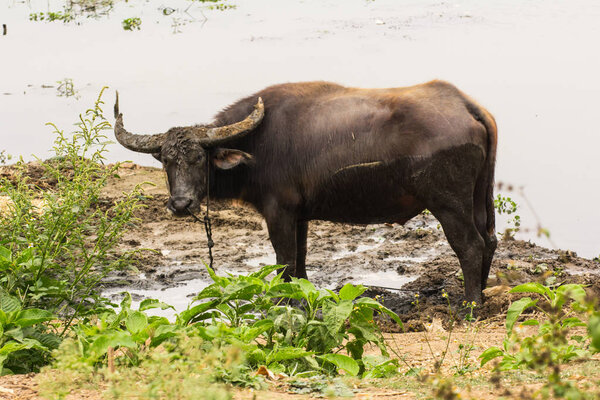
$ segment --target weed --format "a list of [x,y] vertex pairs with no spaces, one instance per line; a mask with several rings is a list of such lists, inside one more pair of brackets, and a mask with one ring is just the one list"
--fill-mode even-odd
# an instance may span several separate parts
[[516,213],[518,209],[518,205],[512,198],[503,196],[498,194],[494,201],[494,206],[499,215],[505,214],[508,215],[513,215],[512,219],[508,221],[509,225],[512,225],[512,227],[508,227],[503,234],[499,233],[506,239],[513,238],[515,233],[517,233],[520,229],[521,224],[521,220],[520,216]]
[[[78,358],[78,344],[72,339],[67,339],[55,353],[56,361],[52,367],[47,367],[37,378],[41,394],[48,398],[61,398],[80,389],[103,390],[103,398],[114,399],[130,398],[141,399],[168,399],[187,400],[196,399],[219,400],[231,399],[232,395],[225,386],[214,382],[219,379],[216,373],[225,364],[234,371],[242,360],[237,350],[225,349],[218,349],[205,350],[207,343],[198,338],[181,336],[180,339],[166,344],[163,349],[150,352],[138,365],[113,371],[107,366],[95,368]],[[260,383],[260,378],[248,375],[240,378]]]
[[[338,294],[326,289],[316,289],[313,284],[304,279],[294,279],[290,282],[283,282],[280,274],[270,279],[266,277],[281,266],[268,266],[247,276],[218,277],[209,267],[209,273],[214,283],[203,290],[194,300],[203,302],[189,308],[178,316],[178,322],[183,325],[193,324],[202,338],[210,341],[241,345],[248,354],[249,365],[253,368],[264,365],[273,370],[284,372],[290,375],[307,373],[311,375],[318,371],[330,374],[342,370],[351,375],[364,374],[367,370],[363,359],[364,347],[370,343],[377,345],[383,355],[387,357],[387,350],[381,333],[373,320],[374,313],[385,313],[397,322],[401,323],[396,315],[375,300],[360,296],[365,290],[364,286],[345,285]],[[290,307],[289,301],[302,302],[303,308]]]
[[57,90],[57,95],[60,97],[74,97],[79,98],[78,93],[75,89],[75,87],[72,79],[70,78],[66,78],[63,80],[57,81],[58,85]]
[[225,3],[224,0],[191,0],[193,1],[197,1],[201,3],[209,3],[206,7],[211,10],[216,10],[223,11],[232,9],[236,9],[237,7],[236,5],[228,4]]
[[55,21],[61,21],[64,23],[70,23],[82,16],[88,17],[98,17],[102,15],[106,15],[113,9],[113,0],[70,0],[64,4],[63,11],[54,11],[30,13],[29,18],[32,21],[46,21],[50,22]]
[[[119,254],[114,249],[126,227],[133,221],[133,212],[138,208],[139,188],[113,204],[103,205],[99,204],[99,195],[108,178],[116,174],[118,166],[107,168],[101,165],[107,142],[103,132],[111,126],[102,116],[101,92],[94,106],[81,116],[75,132],[68,136],[52,124],[57,135],[54,144],[55,158],[41,163],[42,180],[38,181],[28,174],[28,166],[21,161],[14,166],[15,178],[0,180],[0,192],[9,199],[9,206],[0,215],[0,290],[5,298],[19,307],[19,314],[8,314],[8,309],[1,321],[4,325],[12,323],[15,328],[27,328],[22,334],[30,334],[31,326],[21,326],[19,321],[20,315],[52,315],[52,319],[62,320],[60,332],[53,332],[61,337],[65,335],[72,322],[107,302],[95,290],[102,278],[111,271],[128,265],[134,253]],[[46,347],[32,346],[31,350],[45,351],[51,347],[39,340]],[[6,362],[14,364],[19,354],[11,354]],[[36,325],[33,329],[43,334],[46,326]],[[50,187],[42,190],[39,182],[51,182]],[[26,336],[14,334],[12,338],[23,344],[19,339]],[[29,364],[21,359],[21,365],[40,365],[37,361]]]
[[207,8],[211,10],[216,10],[223,11],[237,8],[237,6],[235,5],[221,3],[217,3],[219,4],[209,5]]
[[61,21],[65,23],[71,22],[75,19],[74,15],[68,10],[55,12],[50,11],[46,13],[43,12],[31,13],[28,18],[32,21],[46,21],[50,22],[55,21]]
[[[474,315],[474,311],[477,306],[476,302],[469,302],[463,301],[463,307],[466,338],[465,343],[459,343],[456,352],[456,357],[452,357],[454,364],[451,368],[455,371],[455,375],[461,376],[471,372],[478,368],[472,363],[471,354],[475,347],[474,344],[478,331]],[[446,301],[448,310],[449,320],[447,329],[448,335],[444,338],[445,342],[445,349],[438,355],[431,346],[431,340],[427,328],[423,332],[424,340],[434,361],[432,368],[432,372],[439,377],[443,366],[449,353],[450,345],[455,326],[460,322],[457,316],[451,305],[448,293],[442,289],[442,298]],[[409,368],[408,375],[421,375],[422,371],[412,365],[394,349],[392,349],[395,355],[405,363]],[[418,312],[420,312],[420,302],[419,295],[415,293],[415,299],[412,304],[416,307]]]
[[6,164],[6,162],[11,160],[12,158],[13,157],[9,154],[7,154],[5,150],[1,150],[0,153],[0,164],[2,165]]
[[[590,354],[590,338],[593,350],[593,333],[596,329],[592,327],[595,313],[593,304],[586,302],[586,293],[581,285],[569,284],[553,288],[536,283],[528,283],[512,288],[511,293],[530,293],[540,296],[541,300],[524,297],[512,303],[507,312],[506,325],[507,335],[503,343],[503,348],[492,347],[483,352],[481,357],[481,366],[496,358],[501,358],[495,369],[504,370],[527,368],[547,376],[547,381],[539,393],[545,398],[551,393],[556,397],[587,398],[585,394],[580,392],[572,382],[561,380],[561,365],[576,359],[580,359]],[[587,326],[580,318],[593,312],[588,329],[592,338],[572,333],[574,328]],[[544,319],[529,319],[516,326],[517,321],[526,310],[533,310],[543,315]],[[521,337],[519,330],[525,326],[538,326],[537,332],[530,336]]]
[[[37,371],[39,367],[45,364],[51,350],[57,348],[60,343],[59,336],[49,331],[43,323],[51,320],[55,317],[46,310],[32,308],[23,309],[21,301],[0,288],[0,375]],[[4,267],[9,260],[10,254],[5,248],[0,248],[0,266]]]
[[124,30],[128,30],[131,31],[136,30],[140,30],[142,21],[139,17],[133,17],[131,18],[127,18],[122,21],[122,26]]

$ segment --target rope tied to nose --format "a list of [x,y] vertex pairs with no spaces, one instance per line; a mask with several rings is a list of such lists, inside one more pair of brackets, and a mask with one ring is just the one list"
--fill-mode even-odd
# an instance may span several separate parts
[[186,208],[187,212],[194,218],[196,222],[200,222],[204,224],[206,234],[207,238],[207,243],[209,254],[210,268],[214,270],[213,263],[213,258],[212,249],[214,246],[214,242],[212,238],[212,225],[209,212],[210,210],[210,187],[209,178],[210,174],[209,165],[209,160],[210,158],[207,153],[206,162],[206,185],[207,189],[206,200],[206,213],[202,221],[200,218],[198,218],[187,206]]

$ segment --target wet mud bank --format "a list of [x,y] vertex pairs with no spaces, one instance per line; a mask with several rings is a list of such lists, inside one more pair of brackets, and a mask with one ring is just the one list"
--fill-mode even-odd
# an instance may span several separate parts
[[[449,303],[454,313],[464,314],[462,276],[457,258],[449,246],[437,221],[431,215],[420,215],[404,225],[381,224],[364,226],[332,223],[324,221],[311,221],[309,225],[307,268],[309,279],[318,286],[337,290],[348,282],[368,286],[367,296],[383,296],[384,304],[401,316],[409,330],[420,330],[424,321],[434,318],[449,319]],[[143,208],[138,212],[139,222],[127,232],[122,242],[123,249],[143,248],[154,250],[142,252],[135,270],[118,272],[105,281],[105,292],[118,300],[121,290],[129,290],[138,301],[146,297],[153,297],[174,305],[178,312],[185,309],[192,297],[211,282],[203,262],[208,262],[207,241],[203,225],[194,221],[192,217],[175,218],[165,208],[167,197],[163,173],[158,169],[126,165],[105,190],[103,201],[110,201],[140,182],[153,182],[154,186],[148,186]],[[567,282],[587,284],[590,295],[600,296],[600,263],[578,257],[572,252],[546,249],[524,241],[500,241],[491,270],[484,304],[477,306],[477,315],[483,319],[492,319],[506,311],[511,301],[520,296],[507,293],[510,287],[530,281],[552,284]],[[252,272],[262,265],[275,264],[275,257],[263,218],[248,206],[230,202],[211,202],[214,246],[214,266],[218,274]],[[386,323],[386,329],[392,331],[400,328]],[[448,299],[441,296],[444,291],[448,293]]]

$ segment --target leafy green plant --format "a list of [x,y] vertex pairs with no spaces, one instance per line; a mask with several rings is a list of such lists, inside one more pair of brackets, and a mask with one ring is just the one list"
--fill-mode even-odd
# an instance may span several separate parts
[[[449,354],[450,345],[456,325],[462,324],[466,327],[465,331],[466,335],[465,341],[458,344],[456,352],[456,357],[452,357],[455,364],[450,368],[455,370],[455,375],[464,375],[471,372],[477,368],[472,362],[472,353],[475,348],[474,344],[478,333],[478,329],[476,325],[477,320],[474,316],[474,311],[477,306],[477,302],[469,302],[463,301],[462,308],[463,319],[459,318],[458,314],[452,306],[448,293],[442,289],[442,297],[446,302],[449,317],[447,329],[447,335],[444,339],[445,343],[445,348],[439,354],[435,352],[431,346],[431,339],[427,330],[423,330],[423,338],[428,347],[430,355],[433,360],[432,372],[438,376]],[[421,375],[422,369],[414,367],[410,361],[403,355],[401,350],[396,348],[391,348],[394,353],[409,369],[406,375]],[[421,315],[419,294],[415,294],[415,299],[412,303]],[[428,326],[427,321],[422,321],[424,326]]]
[[[205,399],[210,400],[223,400],[232,398],[230,390],[225,385],[214,382],[223,381],[220,371],[226,366],[230,378],[251,383],[256,387],[261,386],[261,378],[238,369],[243,361],[243,354],[236,348],[217,349],[197,337],[190,337],[180,333],[177,337],[165,342],[159,347],[155,347],[144,353],[144,357],[135,365],[117,365],[113,371],[106,362],[93,365],[82,359],[78,342],[74,339],[66,339],[58,350],[54,351],[55,363],[43,369],[36,379],[39,385],[40,394],[46,398],[56,398],[77,397],[78,390],[94,390],[102,393],[102,398],[111,399],[162,399],[185,400]],[[130,351],[129,347],[114,350],[115,356]]]
[[156,300],[150,299],[145,300],[140,303],[138,310],[131,310],[131,296],[126,293],[118,312],[109,307],[92,315],[83,317],[72,328],[78,347],[80,359],[90,365],[106,364],[109,352],[118,349],[123,349],[112,358],[111,363],[127,365],[138,365],[143,358],[144,352],[161,344],[168,339],[176,336],[177,326],[172,324],[165,317],[149,316],[143,311],[155,308],[167,309],[172,307]]
[[29,166],[21,161],[14,166],[14,178],[0,180],[0,193],[10,200],[8,208],[0,214],[0,251],[2,274],[0,278],[0,288],[20,301],[24,309],[39,308],[47,310],[64,321],[61,336],[65,334],[73,320],[106,302],[97,292],[97,287],[102,278],[111,271],[127,266],[135,252],[121,253],[114,250],[127,225],[134,221],[133,213],[137,209],[141,191],[140,187],[111,204],[100,204],[100,192],[108,179],[116,174],[118,166],[104,167],[102,163],[108,141],[103,132],[111,127],[102,114],[101,92],[94,106],[81,116],[75,132],[69,136],[53,125],[57,136],[54,143],[55,158],[39,163],[40,176],[34,179],[29,173]]
[[[524,297],[512,303],[507,312],[506,323],[507,335],[503,342],[503,348],[492,347],[481,353],[481,366],[497,358],[501,359],[495,368],[499,370],[526,368],[536,371],[547,376],[548,381],[542,389],[542,395],[547,396],[550,392],[559,397],[580,395],[578,389],[570,382],[561,380],[561,365],[588,356],[590,352],[590,337],[573,333],[573,329],[587,326],[582,318],[593,311],[594,306],[586,301],[586,292],[581,285],[567,284],[554,288],[535,283],[528,283],[512,288],[511,293],[528,293],[537,295],[539,298]],[[517,325],[517,321],[525,311],[532,311],[541,314],[544,318],[529,318]],[[537,332],[523,338],[518,331],[528,326],[537,327]],[[593,337],[595,331],[594,318],[590,318],[588,328]],[[584,396],[568,398],[587,398]],[[594,350],[592,338],[592,350]]]
[[8,155],[5,150],[1,150],[0,153],[0,164],[4,165],[8,161],[12,159],[12,157],[9,153]]
[[505,196],[498,194],[494,200],[494,206],[498,214],[514,215],[508,222],[513,227],[508,227],[502,235],[506,238],[511,238],[520,230],[521,222],[521,217],[516,213],[518,209],[518,205],[511,197]]
[[57,95],[60,97],[74,97],[79,98],[78,93],[75,89],[75,87],[72,79],[70,78],[66,78],[63,80],[57,81],[58,85],[57,90]]
[[61,21],[65,23],[71,22],[75,19],[74,15],[68,10],[55,12],[50,11],[46,13],[43,12],[31,13],[28,18],[32,21],[46,21],[50,22],[55,21]]
[[[200,293],[194,300],[204,302],[192,306],[178,316],[178,322],[183,325],[193,324],[201,336],[207,340],[224,342],[240,346],[248,355],[248,363],[253,368],[264,365],[271,369],[292,374],[323,372],[332,373],[343,370],[352,375],[363,374],[367,371],[363,359],[364,347],[370,343],[377,345],[384,356],[388,355],[384,340],[373,318],[375,313],[384,313],[400,324],[398,316],[375,300],[366,297],[358,298],[367,288],[347,284],[337,294],[330,290],[317,288],[306,279],[294,279],[290,282],[284,282],[280,274],[270,279],[266,277],[281,266],[268,266],[247,276],[218,276],[208,267],[209,273],[214,282]],[[291,307],[290,302],[301,302],[302,307]]]
[[140,30],[142,21],[139,17],[133,17],[131,18],[127,18],[122,21],[122,26],[124,30],[128,30],[131,31],[136,30]]
[[[39,367],[45,364],[49,356],[50,351],[58,347],[60,340],[56,334],[49,332],[45,322],[51,321],[54,317],[51,313],[45,310],[33,308],[23,309],[21,301],[0,288],[0,375],[33,371],[39,370]],[[7,256],[5,249],[0,248],[0,256]],[[5,259],[1,258],[0,263],[4,263]]]

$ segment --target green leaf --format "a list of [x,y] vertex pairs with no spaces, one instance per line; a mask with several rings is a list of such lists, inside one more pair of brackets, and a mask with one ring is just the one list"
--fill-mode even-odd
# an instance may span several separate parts
[[0,309],[6,313],[14,312],[21,310],[21,302],[15,297],[10,295],[3,290],[0,290]]
[[309,281],[305,279],[300,279],[292,278],[292,283],[294,283],[298,285],[305,298],[308,300],[312,293],[313,296],[317,294],[317,291],[314,285]]
[[338,333],[346,320],[350,315],[353,309],[353,303],[349,300],[342,300],[337,304],[328,300],[324,302],[322,307],[323,311],[323,321],[327,328],[330,334],[334,335]]
[[554,295],[550,289],[538,283],[534,282],[529,282],[524,284],[516,286],[510,290],[510,293],[536,293],[547,297],[551,299]]
[[23,328],[35,325],[39,323],[51,320],[55,318],[54,314],[48,311],[39,309],[27,309],[20,312],[17,316],[14,323],[22,328]]
[[124,297],[120,304],[121,309],[124,310],[129,310],[131,307],[132,300],[131,296],[129,292],[124,292]]
[[280,283],[273,286],[266,292],[266,296],[271,297],[283,297],[295,299],[300,299],[303,297],[302,295],[300,286],[295,283],[284,282],[286,283]]
[[131,311],[127,317],[125,324],[128,330],[133,334],[139,333],[145,329],[148,324],[148,320],[146,315],[139,311]]
[[284,268],[283,266],[279,265],[269,265],[271,266],[266,266],[262,267],[259,271],[252,273],[248,276],[253,277],[263,280],[261,279],[263,279],[276,270]]
[[227,286],[223,292],[223,297],[220,301],[224,302],[232,300],[244,300],[248,301],[252,299],[253,296],[262,292],[262,283],[254,283],[242,281],[238,281],[232,283]]
[[[211,317],[206,315],[206,311],[213,309],[221,302],[218,300],[211,300],[213,301],[204,302],[184,311],[177,316],[177,320],[180,325],[187,325],[187,324],[199,321],[208,317]],[[200,318],[201,314],[204,317]]]
[[363,379],[382,378],[386,378],[392,376],[398,375],[398,359],[389,359],[388,357],[372,355],[367,355],[362,358],[366,371],[362,377]]
[[530,319],[521,323],[521,325],[528,326],[535,326],[539,325],[539,320],[535,319]]
[[273,321],[268,319],[262,319],[253,324],[251,328],[244,332],[241,338],[244,342],[248,343],[257,338],[261,334],[266,331],[272,328],[274,325]]
[[569,317],[571,318],[567,318],[562,322],[562,326],[566,328],[577,327],[582,326],[586,326],[586,324],[582,322],[579,318],[575,317]]
[[151,340],[151,344],[154,348],[169,338],[177,336],[177,326],[173,325],[159,325],[155,330]]
[[350,283],[347,283],[339,292],[339,296],[341,300],[354,300],[359,296],[366,291],[366,287],[362,286],[364,285],[359,285],[355,286]]
[[169,308],[174,310],[176,309],[172,306],[162,302],[156,299],[145,299],[140,303],[139,307],[139,311],[145,311],[149,309],[153,309],[158,308],[164,310]]
[[566,284],[557,288],[556,291],[557,296],[556,297],[553,306],[556,307],[561,307],[564,302],[569,298],[581,304],[585,304],[585,299],[587,295],[582,285],[576,284]]
[[398,315],[372,298],[366,297],[361,297],[354,302],[355,306],[362,307],[368,307],[379,312],[387,315],[393,320],[403,329],[403,324],[401,320]]
[[537,304],[537,300],[533,300],[528,297],[524,297],[512,303],[507,311],[506,324],[507,333],[511,333],[514,325],[521,314],[522,314],[524,310]]
[[206,287],[195,297],[194,296],[194,300],[199,300],[209,298],[217,298],[222,296],[223,290],[218,284],[214,283]]
[[0,246],[0,260],[4,260],[8,262],[10,262],[12,259],[12,254],[11,250],[3,246]]
[[300,358],[314,354],[314,352],[307,351],[301,348],[295,347],[281,347],[271,351],[267,356],[267,364],[274,362]]
[[591,345],[592,349],[596,352],[600,352],[600,313],[596,313],[590,317],[588,324],[588,332],[591,338]]
[[206,266],[208,272],[211,279],[217,284],[222,287],[226,287],[230,282],[229,278],[221,277],[217,276],[214,270],[208,266]]
[[482,353],[479,357],[481,360],[481,364],[479,365],[483,366],[490,361],[498,357],[500,357],[504,355],[504,351],[501,349],[497,347],[490,347]]
[[339,369],[344,369],[349,375],[355,376],[358,374],[360,369],[358,364],[355,360],[348,356],[340,354],[324,354],[326,355],[317,356],[318,358],[333,364]]
[[34,339],[26,338],[22,342],[10,341],[0,348],[0,355],[8,355],[17,351],[34,348],[47,351],[48,349],[44,346],[38,341]]
[[105,355],[109,347],[115,348],[119,347],[136,348],[137,344],[130,335],[122,331],[111,331],[97,337],[91,344],[89,349],[91,361],[95,361],[104,355]]

